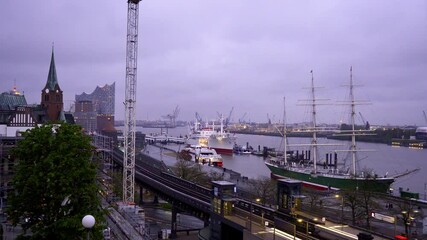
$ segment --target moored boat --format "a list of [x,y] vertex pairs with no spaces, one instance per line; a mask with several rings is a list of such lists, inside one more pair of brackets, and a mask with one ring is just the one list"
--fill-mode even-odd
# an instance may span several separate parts
[[[311,98],[308,103],[312,108],[312,125],[310,128],[312,135],[311,143],[305,145],[309,145],[311,149],[311,159],[295,159],[291,155],[287,154],[281,158],[269,158],[264,162],[271,172],[271,178],[289,178],[301,180],[305,186],[321,190],[325,190],[329,189],[336,190],[340,189],[351,190],[358,190],[388,193],[391,185],[397,177],[409,174],[415,170],[410,171],[394,176],[380,176],[371,171],[366,171],[356,172],[356,153],[362,150],[356,148],[356,136],[361,135],[369,134],[369,130],[355,130],[355,108],[356,102],[354,99],[353,90],[352,69],[350,69],[350,101],[346,103],[351,106],[351,119],[352,130],[341,131],[340,134],[351,136],[351,142],[350,149],[346,150],[335,150],[334,157],[330,154],[323,160],[318,160],[318,148],[324,144],[318,143],[317,134],[319,131],[316,125],[316,105],[318,100],[315,97],[314,91],[313,74],[311,80]],[[346,152],[351,154],[352,160],[350,166],[346,166],[343,161],[338,164],[337,152]],[[285,149],[284,152],[288,153],[287,146],[292,146],[287,144],[286,135],[287,134],[286,125],[285,125],[283,133]]]
[[[426,141],[427,139],[427,127],[419,127],[416,129],[415,136],[417,140],[422,140]],[[425,112],[424,113],[425,115]],[[426,118],[427,120],[427,117]]]
[[214,166],[222,167],[223,163],[221,155],[217,153],[214,149],[203,147],[199,145],[191,145],[186,148],[182,150],[182,153],[185,153],[191,156],[191,160],[197,163],[204,164],[206,164]]
[[302,165],[286,166],[280,163],[276,163],[271,160],[265,163],[270,170],[272,178],[277,179],[290,178],[300,180],[305,187],[313,188],[319,190],[337,190],[341,189],[352,190],[358,190],[388,193],[391,184],[395,181],[395,177],[386,177],[388,176],[380,177],[375,175],[373,176],[354,176],[350,174],[335,172],[326,173],[322,172],[314,173],[311,168]]
[[236,154],[251,154],[253,152],[253,148],[252,147],[248,145],[248,142],[246,145],[242,145],[234,144],[233,151]]
[[233,154],[233,147],[236,139],[235,136],[224,130],[223,121],[222,116],[220,120],[221,122],[219,130],[215,129],[215,125],[213,122],[211,126],[200,127],[200,123],[196,120],[194,126],[191,130],[189,135],[187,139],[187,144],[200,145],[209,148],[214,149],[218,154],[231,155]]

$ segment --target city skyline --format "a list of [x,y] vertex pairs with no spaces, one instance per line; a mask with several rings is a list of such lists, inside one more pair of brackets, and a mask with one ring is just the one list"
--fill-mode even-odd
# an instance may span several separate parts
[[[136,120],[155,120],[171,113],[176,106],[180,106],[179,120],[193,120],[195,112],[207,119],[217,118],[217,112],[227,115],[234,106],[232,118],[235,122],[246,113],[245,121],[267,122],[267,113],[274,122],[282,121],[283,109],[283,97],[286,97],[287,123],[307,121],[309,113],[297,104],[309,96],[305,87],[309,87],[313,69],[315,85],[323,87],[316,92],[317,97],[331,99],[326,106],[318,106],[319,123],[339,123],[348,113],[336,103],[344,99],[348,91],[341,86],[349,83],[349,67],[353,66],[353,81],[364,86],[356,89],[356,99],[371,101],[372,105],[356,108],[373,125],[427,125],[423,115],[427,100],[425,75],[423,71],[427,65],[427,2],[423,1],[383,1],[306,1],[300,2],[284,1],[254,1],[249,4],[243,1],[194,1],[176,2],[144,1],[140,2],[137,101]],[[95,87],[116,83],[115,119],[120,120],[124,118],[123,102],[124,98],[127,2],[83,1],[46,1],[42,4],[34,2],[20,4],[15,1],[5,0],[0,9],[1,42],[0,51],[0,77],[2,84],[0,92],[10,91],[14,85],[25,94],[28,104],[40,103],[40,94],[48,75],[52,43],[54,42],[58,81],[64,93],[65,111],[70,106],[76,94],[91,92]]]

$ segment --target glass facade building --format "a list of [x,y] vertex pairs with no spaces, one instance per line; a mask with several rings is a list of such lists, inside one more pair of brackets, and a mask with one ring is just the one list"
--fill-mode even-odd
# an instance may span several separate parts
[[75,96],[75,111],[74,116],[76,123],[83,127],[86,132],[95,132],[110,131],[114,129],[114,114],[115,110],[114,106],[115,102],[115,83],[109,85],[107,84],[102,87],[97,86],[95,90],[91,94],[84,93]]

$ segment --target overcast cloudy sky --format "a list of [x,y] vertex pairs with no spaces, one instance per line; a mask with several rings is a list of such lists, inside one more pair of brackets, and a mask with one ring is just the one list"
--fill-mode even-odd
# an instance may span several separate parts
[[[227,115],[234,106],[232,118],[236,121],[246,113],[245,120],[267,122],[267,113],[273,121],[282,121],[283,97],[286,97],[287,122],[307,121],[307,112],[304,107],[297,106],[299,100],[309,98],[306,87],[310,86],[311,70],[314,74],[315,85],[323,87],[316,92],[318,97],[330,99],[329,104],[318,108],[319,122],[336,123],[345,118],[346,110],[334,104],[348,95],[348,90],[341,86],[349,83],[349,68],[353,65],[353,81],[363,87],[356,88],[356,99],[369,100],[373,104],[356,109],[372,124],[426,125],[422,110],[427,111],[427,0],[400,1],[380,0],[335,1],[195,0],[145,0],[140,3],[137,99],[137,118],[153,120],[172,112],[178,104],[181,110],[179,120],[192,120],[196,111],[204,118],[215,118],[218,112]],[[47,77],[53,41],[58,78],[68,109],[76,94],[92,92],[96,87],[116,82],[116,119],[124,119],[124,98],[127,1],[84,0],[54,0],[32,1],[1,0],[0,8],[0,92],[11,90],[15,79],[19,90],[24,91],[28,103],[38,103]]]

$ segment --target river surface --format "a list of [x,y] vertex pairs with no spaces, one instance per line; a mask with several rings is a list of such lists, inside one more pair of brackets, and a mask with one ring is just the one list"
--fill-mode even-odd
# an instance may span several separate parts
[[[416,172],[409,175],[398,178],[392,186],[394,189],[394,194],[398,194],[398,189],[408,190],[412,192],[419,192],[421,199],[426,199],[427,187],[427,149],[416,149],[404,147],[394,147],[384,144],[358,142],[357,147],[366,151],[358,153],[358,162],[359,170],[364,170],[368,169],[373,171],[380,176],[386,175],[391,176],[416,168],[421,169]],[[270,176],[270,170],[265,166],[263,158],[253,155],[238,155],[234,154],[233,156],[227,156],[223,155],[223,167],[240,173],[244,176],[251,178],[257,178],[266,176]],[[246,145],[247,143],[255,149],[263,148],[263,146],[272,147],[277,149],[281,149],[281,138],[272,136],[236,134],[237,139],[236,143],[240,145]],[[324,159],[326,153],[331,152],[335,149],[348,149],[348,141],[329,140],[325,138],[321,138],[317,141],[322,144],[336,145],[332,146],[319,147],[319,158]],[[180,127],[172,129],[168,129],[168,135],[173,136],[185,136],[188,132],[188,128],[184,127]],[[309,143],[310,138],[288,138],[288,144]],[[147,134],[152,133],[160,133],[162,129],[150,128],[139,128],[138,126],[137,130]],[[169,160],[166,164],[174,164]]]

